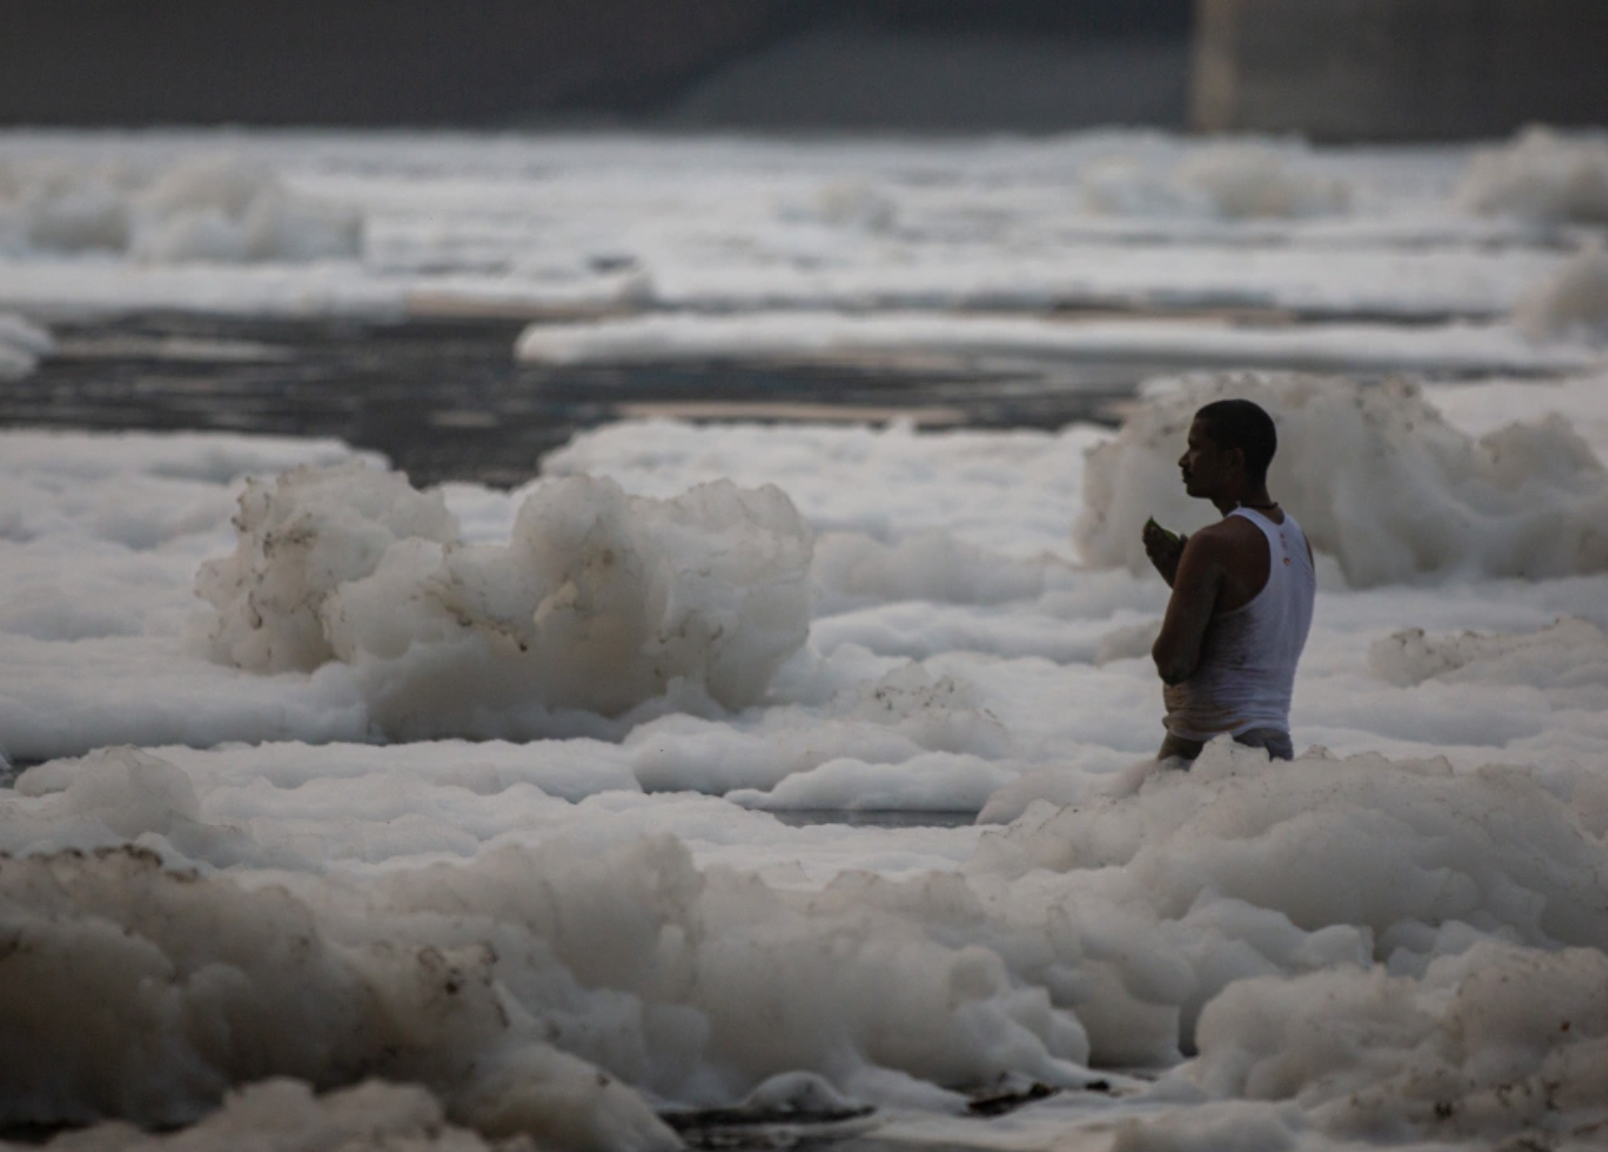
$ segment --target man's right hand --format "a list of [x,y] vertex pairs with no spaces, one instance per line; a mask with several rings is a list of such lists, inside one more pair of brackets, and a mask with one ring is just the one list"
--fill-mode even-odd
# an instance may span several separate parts
[[1173,585],[1187,537],[1169,533],[1151,519],[1144,527],[1142,534],[1143,545],[1150,560],[1169,587]]

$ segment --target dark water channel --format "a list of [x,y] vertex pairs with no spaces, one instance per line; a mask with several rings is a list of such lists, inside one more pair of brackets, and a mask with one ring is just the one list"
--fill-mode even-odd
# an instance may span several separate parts
[[657,413],[701,419],[887,419],[900,412],[931,426],[1056,428],[1075,420],[1114,422],[1116,407],[1155,366],[1132,363],[1024,364],[918,360],[831,363],[687,362],[616,365],[539,366],[515,363],[512,350],[524,321],[486,318],[417,319],[394,323],[334,318],[299,320],[148,314],[51,324],[59,348],[33,375],[0,389],[0,426],[91,429],[209,430],[343,439],[354,446],[381,451],[418,486],[457,479],[510,488],[535,476],[540,457],[581,430],[625,416]]

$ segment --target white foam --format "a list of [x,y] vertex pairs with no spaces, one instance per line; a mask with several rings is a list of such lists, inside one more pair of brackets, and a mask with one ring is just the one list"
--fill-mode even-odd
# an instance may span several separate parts
[[1450,427],[1412,385],[1398,379],[1374,386],[1332,377],[1226,376],[1194,379],[1138,409],[1115,440],[1091,450],[1077,537],[1084,558],[1094,564],[1123,564],[1140,574],[1148,568],[1137,530],[1149,516],[1179,528],[1194,529],[1202,515],[1181,493],[1175,461],[1194,411],[1211,400],[1238,394],[1258,401],[1273,415],[1281,443],[1270,474],[1270,488],[1300,522],[1315,550],[1334,556],[1348,581],[1358,587],[1456,573],[1537,577],[1599,572],[1608,567],[1608,472],[1586,444],[1557,416],[1501,428],[1475,440]]
[[[1121,433],[618,424],[591,432],[554,457],[540,486],[514,495],[462,484],[419,495],[339,446],[221,437],[0,435],[0,734],[27,761],[138,742],[30,766],[0,798],[0,919],[25,945],[0,960],[0,1047],[31,1058],[0,1090],[5,1122],[113,1117],[196,1124],[171,1140],[231,1147],[281,1128],[319,1148],[366,1108],[379,1128],[453,1148],[520,1131],[555,1149],[653,1150],[667,1141],[651,1109],[873,1103],[881,1137],[1006,1148],[1335,1147],[1389,1140],[1474,1149],[1527,1130],[1588,1145],[1601,1108],[1608,677],[1608,575],[1569,567],[1570,548],[1513,526],[1589,527],[1594,466],[1579,446],[1608,440],[1599,375],[1563,380],[1363,388],[1343,379],[1235,380],[1288,419],[1275,495],[1329,498],[1342,548],[1378,578],[1353,589],[1330,560],[1291,715],[1298,761],[1215,744],[1189,774],[1156,769],[1161,694],[1146,652],[1167,596],[1160,580],[1077,564],[1067,529],[1083,506],[1184,519],[1172,463],[1192,396],[1148,395]],[[457,683],[499,667],[481,639],[457,647],[467,666],[381,659],[392,625],[409,644],[443,615],[409,607],[410,571],[373,585],[393,551],[427,553],[454,603],[535,623],[528,581],[499,574],[518,542],[557,541],[581,521],[680,572],[786,571],[810,635],[741,712],[674,688],[621,717],[547,728],[536,741],[371,743],[385,687],[412,683],[410,723],[463,738],[496,730],[462,708]],[[358,658],[264,675],[205,660],[184,646],[197,570],[242,543],[231,520],[249,474],[331,467],[252,485],[242,578],[267,577],[267,537],[302,526],[301,572],[370,571],[324,592]],[[985,804],[983,827],[787,826],[769,813],[820,806],[962,811]],[[1429,520],[1470,504],[1481,517],[1440,536],[1422,572],[1391,499]],[[778,484],[818,542],[813,561],[748,504],[761,485]],[[1027,1089],[1035,1080],[1067,1090],[997,1122],[962,1119],[968,1095]],[[1554,577],[1512,577],[1507,547],[1559,562]],[[346,1099],[328,1092],[373,1075],[417,1086]],[[748,491],[683,498],[720,476]],[[128,1141],[115,1124],[66,1139]],[[741,559],[765,540],[778,548],[752,571]],[[355,545],[384,545],[371,568]]]
[[1552,278],[1536,287],[1520,301],[1515,311],[1515,322],[1521,331],[1536,340],[1569,338],[1602,344],[1608,342],[1608,254],[1598,246],[1585,251],[1565,266]]
[[1288,151],[1257,143],[1209,144],[1182,157],[1166,174],[1158,173],[1142,155],[1120,153],[1095,159],[1080,173],[1085,196],[1097,211],[1152,217],[1199,215],[1233,220],[1319,216],[1347,211],[1353,191],[1343,178],[1303,170]]
[[28,312],[157,308],[288,313],[441,311],[866,309],[1046,309],[1062,303],[1292,309],[1332,315],[1501,316],[1563,260],[1527,220],[1447,210],[1469,150],[1443,146],[1385,151],[1312,149],[1294,141],[1208,141],[1112,131],[1031,140],[773,141],[585,135],[252,133],[235,131],[72,134],[19,131],[0,134],[0,304]]
[[[151,1125],[190,1121],[216,1104],[225,1087],[274,1074],[326,1084],[335,1068],[429,1083],[465,1118],[493,1135],[520,1130],[565,1146],[648,1151],[678,1144],[633,1092],[547,1046],[511,1020],[491,979],[492,948],[337,938],[340,930],[308,902],[277,886],[253,891],[233,881],[165,869],[153,852],[122,848],[0,862],[13,929],[28,944],[14,953],[4,998],[8,1050],[30,1052],[6,1077],[6,1114],[15,1122],[80,1123],[111,1114]],[[71,1001],[85,1007],[87,1018],[121,1022],[115,1028],[63,1030],[51,1027],[49,1006]],[[211,1121],[215,1130],[238,1118],[239,1103]],[[152,1046],[134,1020],[160,1029],[161,1041]],[[85,764],[86,772],[107,765],[116,756]]]
[[884,312],[871,315],[791,311],[741,315],[659,314],[583,323],[535,323],[520,335],[515,355],[536,365],[756,358],[848,360],[943,354],[964,360],[1009,354],[1054,360],[1081,357],[1243,366],[1296,365],[1336,369],[1577,368],[1599,361],[1593,353],[1530,344],[1508,327],[1327,325],[1314,328],[1254,328],[1215,321],[1109,320],[1071,322],[1033,318]]
[[1503,147],[1477,151],[1470,160],[1458,192],[1462,201],[1479,213],[1506,213],[1546,222],[1608,223],[1608,143],[1592,136],[1570,137],[1544,127],[1532,126]]
[[0,209],[21,237],[11,242],[25,252],[62,253],[110,252],[147,262],[301,262],[358,257],[362,251],[362,213],[289,191],[269,165],[239,154],[196,154],[149,169],[130,164],[78,163],[61,158],[0,160]]
[[35,368],[38,358],[52,351],[53,343],[46,330],[14,314],[0,313],[0,380],[17,379],[27,375]]
[[508,544],[464,544],[440,494],[415,492],[402,476],[354,466],[330,470],[302,469],[282,476],[273,487],[251,482],[241,498],[240,541],[234,556],[202,566],[196,591],[219,611],[207,638],[213,659],[257,672],[308,671],[336,658],[354,667],[375,724],[394,737],[528,735],[545,729],[550,711],[578,710],[614,716],[668,692],[739,709],[762,699],[772,674],[806,637],[811,532],[779,489],[745,491],[725,481],[704,485],[669,501],[627,497],[615,483],[578,476],[537,486],[521,503]]
[[220,611],[209,638],[215,660],[269,673],[295,669],[308,672],[335,657],[325,603],[345,585],[373,576],[393,545],[415,540],[443,545],[457,540],[458,526],[438,493],[424,494],[412,489],[401,475],[354,464],[323,469],[302,466],[272,481],[248,479],[236,520],[241,539],[233,556],[204,564],[197,577],[197,593]]
[[[622,423],[594,430],[549,458],[541,485],[514,495],[463,484],[420,495],[342,446],[213,436],[0,435],[0,742],[27,770],[0,797],[0,1051],[28,1053],[0,1083],[0,1124],[120,1116],[192,1127],[140,1138],[115,1123],[57,1137],[62,1146],[476,1146],[515,1132],[551,1148],[647,1152],[671,1141],[651,1109],[879,1106],[877,1135],[931,1146],[1330,1149],[1387,1141],[1472,1149],[1519,1137],[1588,1147],[1600,1133],[1603,1070],[1608,581],[1600,562],[1608,389],[1589,332],[1526,338],[1502,319],[1583,247],[1594,145],[1509,163],[1502,195],[1454,210],[1466,149],[1325,150],[1116,133],[1028,141],[782,142],[531,137],[2,133],[0,197],[0,300],[33,318],[52,306],[310,311],[549,305],[753,313],[547,329],[555,344],[598,359],[630,347],[984,366],[1091,356],[1582,371],[1576,376],[1377,386],[1336,378],[1210,380],[1269,400],[1285,438],[1273,487],[1331,553],[1294,703],[1295,763],[1218,744],[1187,775],[1156,770],[1161,694],[1147,655],[1167,589],[1127,568],[1144,517],[1193,524],[1172,466],[1195,393],[1145,392],[1122,432]],[[600,635],[553,637],[542,662],[516,653],[544,598],[570,581],[546,617],[596,591],[603,621],[735,619],[735,632],[679,631],[649,661]],[[247,492],[245,549],[208,570],[230,621],[224,647],[275,672],[218,664],[186,646],[198,570],[243,545],[230,518]],[[1147,325],[953,313],[1093,301],[1251,315]],[[788,825],[770,814],[817,807],[983,813],[981,827]],[[999,1121],[960,1118],[968,1095],[1027,1090],[1035,1081],[1067,1089]],[[1422,330],[1302,324],[1303,310],[1418,316]],[[280,649],[253,640],[251,593],[265,588]],[[47,354],[33,330],[0,346]],[[590,580],[610,549],[625,575]],[[443,739],[371,743],[386,730]],[[1088,211],[1097,182],[1115,210]]]
[[317,1096],[305,1082],[276,1077],[229,1093],[217,1111],[184,1131],[168,1134],[146,1132],[127,1122],[111,1121],[56,1138],[47,1146],[77,1152],[119,1152],[130,1149],[148,1152],[172,1149],[178,1152],[230,1152],[245,1145],[268,1152],[379,1152],[401,1146],[433,1152],[487,1152],[488,1146],[475,1132],[448,1124],[437,1099],[417,1085],[395,1085],[376,1080]]
[[[1579,1139],[1585,1148],[1607,1118],[1603,1092],[1608,1089],[1607,961],[1597,947],[1543,953],[1492,941],[1432,962],[1422,981],[1392,977],[1382,970],[1321,972],[1292,981],[1249,980],[1238,984],[1209,1006],[1200,1024],[1201,1057],[1190,1072],[1211,1094],[1299,1102],[1308,1120],[1332,1138],[1371,1141],[1430,1132],[1440,1139],[1491,1141],[1505,1137]],[[1340,1037],[1358,1030],[1391,1036],[1389,1059]]]
[[[1069,502],[1081,482],[1084,447],[1107,437],[1101,429],[1075,425],[1057,432],[1022,429],[994,432],[959,430],[922,433],[897,420],[883,428],[786,425],[761,430],[746,426],[653,420],[618,422],[580,435],[542,460],[543,473],[557,477],[589,472],[612,477],[630,492],[663,498],[690,486],[725,476],[746,487],[773,483],[785,491],[815,529],[853,532],[894,547],[890,568],[870,559],[883,553],[846,541],[825,544],[821,570],[853,591],[862,577],[838,565],[868,559],[866,581],[899,580],[908,585],[945,583],[943,575],[924,570],[932,551],[950,549],[930,533],[945,533],[957,542],[948,560],[972,547],[1030,562],[1047,552],[1065,554]],[[1037,578],[995,571],[1001,593],[1013,579],[1028,587]],[[967,562],[980,577],[990,559],[985,556]],[[894,573],[911,561],[923,570]]]
[[[349,691],[275,681],[255,705],[241,698],[242,678],[181,658],[179,637],[190,615],[195,571],[206,557],[230,547],[234,486],[248,473],[354,459],[350,449],[332,442],[190,433],[113,435],[40,431],[0,433],[0,603],[8,666],[21,673],[7,684],[3,752],[37,759],[115,743],[211,742],[232,739],[360,737],[361,719],[354,725]],[[73,670],[86,658],[105,676],[93,684]],[[309,705],[320,698],[332,711]]]
[[[126,752],[29,770],[9,810],[25,809],[40,843],[93,811],[123,813],[124,831],[164,855],[209,851],[226,874],[183,875],[129,850],[0,860],[0,878],[32,948],[9,969],[7,1027],[34,1038],[35,1061],[9,1088],[12,1114],[59,1119],[42,1087],[77,1069],[76,1114],[180,1120],[243,1078],[288,1073],[317,1083],[347,1064],[427,1084],[455,1117],[490,1135],[524,1130],[562,1147],[664,1147],[660,1131],[622,1080],[683,1104],[737,1103],[781,1072],[812,1072],[850,1099],[946,1112],[1001,1075],[1077,1086],[1093,1063],[1169,1067],[1195,1048],[1200,1055],[1136,1099],[1139,1129],[1187,1122],[1186,1081],[1213,1097],[1294,1102],[1271,1120],[1346,1139],[1383,1125],[1402,1135],[1439,1133],[1433,1102],[1453,1102],[1470,1141],[1541,1115],[1482,1104],[1507,1080],[1548,1076],[1560,1132],[1595,1118],[1603,1019],[1600,896],[1608,871],[1603,841],[1580,830],[1578,810],[1523,768],[1459,773],[1442,762],[1310,754],[1285,765],[1222,741],[1189,772],[1127,773],[1061,810],[1042,804],[980,843],[969,829],[956,866],[909,855],[931,832],[782,829],[714,801],[596,798],[507,831],[461,863],[430,864],[400,838],[386,869],[362,879],[326,866],[314,835],[270,873],[247,828],[220,819],[222,752],[191,754],[187,770]],[[140,1047],[138,1029],[41,1031],[63,980],[78,1002],[173,1020],[156,1060]],[[271,795],[246,773],[226,791],[265,828],[305,816],[341,828],[328,793]],[[454,801],[460,828],[523,797],[507,791]],[[1404,1071],[1431,1058],[1449,1063],[1430,1089]],[[1075,1112],[1054,1126],[1060,1138],[1107,1119]],[[1366,1030],[1366,1047],[1334,1042],[1340,1019]],[[1332,1029],[1309,1027],[1314,1001],[1336,1016]],[[1355,1091],[1366,1114],[1338,1105]],[[1245,1124],[1271,1122],[1249,1105]],[[1130,1093],[1143,1085],[1106,1072]]]

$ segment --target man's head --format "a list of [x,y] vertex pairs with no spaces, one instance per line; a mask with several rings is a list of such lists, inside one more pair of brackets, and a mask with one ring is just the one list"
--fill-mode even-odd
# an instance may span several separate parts
[[1198,410],[1191,425],[1186,451],[1178,462],[1188,494],[1210,500],[1221,497],[1234,498],[1261,491],[1265,485],[1268,467],[1276,451],[1277,437],[1272,420],[1260,406],[1243,398],[1215,401]]

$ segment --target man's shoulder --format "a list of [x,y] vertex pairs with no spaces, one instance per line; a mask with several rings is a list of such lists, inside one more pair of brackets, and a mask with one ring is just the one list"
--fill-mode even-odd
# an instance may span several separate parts
[[1244,517],[1229,516],[1199,530],[1190,539],[1190,546],[1196,549],[1196,561],[1225,574],[1242,584],[1253,594],[1259,590],[1267,575],[1270,551],[1266,538],[1259,527]]
[[1244,517],[1231,515],[1200,529],[1190,538],[1199,541],[1215,550],[1220,548],[1237,549],[1249,543],[1265,541],[1261,529]]

